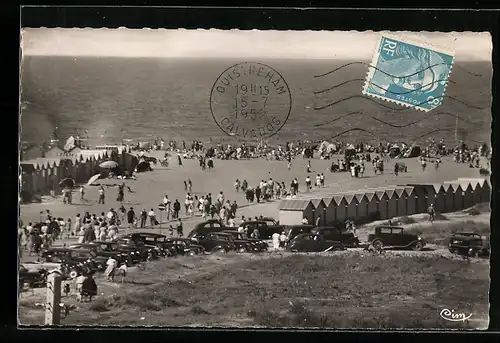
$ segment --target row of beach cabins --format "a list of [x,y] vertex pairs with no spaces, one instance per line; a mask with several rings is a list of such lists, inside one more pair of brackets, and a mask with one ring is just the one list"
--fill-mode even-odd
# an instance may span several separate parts
[[321,226],[329,226],[336,222],[343,222],[349,218],[359,223],[363,223],[375,220],[382,220],[422,213],[427,213],[429,206],[433,204],[437,213],[455,212],[471,207],[476,204],[490,201],[491,187],[489,180],[481,178],[476,179],[464,178],[442,183],[433,183],[429,184],[421,183],[373,188],[337,193],[330,192],[326,190],[314,195],[302,195],[292,199],[281,200],[279,207],[279,220],[281,225],[299,225],[305,217],[309,224],[315,224],[318,219]]
[[20,161],[20,171],[21,175],[20,182],[21,197],[23,202],[29,202],[32,197],[36,194],[40,195],[61,189],[59,185],[62,180],[66,178],[70,178],[74,179],[76,183],[85,183],[94,175],[104,171],[98,166],[103,162],[111,160],[116,162],[126,170],[133,169],[137,161],[137,157],[130,153],[130,148],[123,146],[103,146],[96,149],[84,149],[76,148],[68,152],[56,147],[48,151],[43,158],[38,158]]

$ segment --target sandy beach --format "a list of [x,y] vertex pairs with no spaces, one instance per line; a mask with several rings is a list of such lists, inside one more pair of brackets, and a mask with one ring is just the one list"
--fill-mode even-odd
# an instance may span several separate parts
[[[261,159],[243,160],[215,160],[215,169],[202,171],[197,160],[183,159],[183,166],[179,166],[174,157],[168,168],[153,165],[153,172],[137,173],[137,180],[126,180],[125,183],[132,189],[132,193],[126,192],[124,204],[126,208],[133,207],[137,214],[143,209],[149,210],[153,208],[159,218],[160,212],[156,209],[166,193],[172,202],[177,198],[182,204],[186,194],[183,181],[191,178],[193,185],[193,195],[202,196],[211,193],[214,197],[222,190],[227,200],[236,200],[241,207],[237,214],[238,220],[242,215],[249,216],[263,215],[277,218],[279,200],[269,203],[248,205],[244,193],[235,191],[234,183],[237,178],[241,181],[246,179],[250,186],[256,186],[260,180],[272,178],[276,181],[284,181],[287,188],[294,177],[298,178],[301,191],[304,191],[304,180],[307,174],[306,169],[307,159],[297,158],[292,162],[292,170],[288,171],[286,162]],[[469,168],[467,164],[456,164],[449,158],[445,158],[437,172],[431,164],[422,173],[418,159],[393,159],[386,163],[385,174],[375,176],[369,163],[363,178],[352,178],[348,172],[331,173],[328,168],[332,161],[316,159],[311,160],[312,171],[310,175],[313,180],[317,173],[325,173],[325,184],[333,192],[416,182],[441,182],[455,179],[459,177],[479,177],[478,169]],[[83,214],[87,211],[98,214],[109,211],[110,208],[118,209],[121,205],[116,200],[117,188],[112,187],[106,188],[106,204],[97,204],[98,194],[98,186],[86,186],[86,202],[80,202],[78,191],[74,193],[73,205],[63,205],[61,197],[54,198],[48,197],[41,203],[20,205],[20,217],[24,223],[39,220],[39,213],[48,209],[56,216],[73,219],[77,213]],[[393,165],[399,161],[404,162],[408,167],[408,173],[401,173],[396,177],[393,172]],[[186,235],[201,218],[197,216],[186,221],[185,233]],[[120,184],[123,180],[106,179],[95,182],[99,184]],[[182,205],[181,215],[184,217],[184,209]],[[166,218],[162,218],[163,224],[167,223]]]

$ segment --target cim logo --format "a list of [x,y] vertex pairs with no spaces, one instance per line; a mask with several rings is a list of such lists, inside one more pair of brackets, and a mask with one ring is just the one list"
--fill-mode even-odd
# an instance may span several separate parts
[[472,314],[467,315],[464,313],[455,312],[454,308],[453,310],[448,309],[444,309],[440,312],[440,316],[444,319],[448,321],[459,322],[461,321],[464,322],[472,317]]

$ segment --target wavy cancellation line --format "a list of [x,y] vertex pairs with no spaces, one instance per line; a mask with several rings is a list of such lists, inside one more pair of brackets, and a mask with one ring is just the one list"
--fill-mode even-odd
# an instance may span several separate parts
[[448,115],[465,122],[471,124],[470,121],[450,112],[440,112],[432,113],[416,121],[407,124],[401,125],[397,125],[389,123],[379,118],[372,115],[367,114],[361,111],[355,111],[349,113],[333,119],[327,122],[319,124],[315,124],[314,127],[320,127],[334,122],[346,117],[350,116],[354,114],[362,114],[371,118],[377,121],[394,128],[405,128],[423,121],[431,117],[442,115]]
[[[331,70],[323,74],[315,75],[314,78],[318,78],[326,76],[331,74],[342,69],[351,65],[358,64],[362,64],[374,69],[392,78],[404,78],[416,75],[424,71],[439,65],[447,65],[447,63],[440,63],[432,65],[424,69],[419,70],[411,74],[400,76],[393,75],[386,72],[382,70],[377,67],[365,62],[359,61],[354,61],[356,62],[351,62]],[[466,72],[471,75],[478,77],[482,77],[482,74],[473,73],[457,65],[453,65],[453,69],[459,69]]]
[[[361,128],[355,127],[357,128],[353,128],[343,131],[328,138],[325,137],[327,136],[323,136],[322,139],[327,140],[331,140],[339,137],[353,131],[361,131],[367,133],[372,136],[378,139],[380,139],[380,135],[374,133],[368,130]],[[424,134],[408,139],[408,141],[416,141],[427,136],[428,136],[437,132],[451,132],[455,130],[453,129],[446,128],[444,129],[438,129],[432,130]],[[472,133],[480,130],[471,130],[467,133]],[[477,143],[479,142],[475,141],[473,141]]]
[[471,105],[467,103],[453,97],[445,95],[443,96],[437,96],[432,99],[427,100],[415,105],[408,106],[401,108],[393,108],[386,105],[378,102],[371,98],[372,97],[368,97],[361,95],[353,95],[348,97],[347,97],[331,103],[326,105],[314,108],[314,110],[321,110],[351,99],[354,98],[360,98],[371,101],[371,102],[395,112],[403,111],[411,109],[427,103],[436,99],[442,98],[440,99],[448,98],[460,103],[467,107],[480,110],[485,109],[474,105]]
[[[369,82],[369,84],[373,85],[378,88],[386,92],[387,93],[398,95],[403,95],[411,93],[417,91],[435,83],[446,81],[449,83],[455,84],[455,82],[451,80],[438,80],[431,82],[420,87],[415,89],[404,92],[394,92],[379,85],[373,82]],[[339,84],[323,90],[312,92],[316,95],[324,93],[335,89],[349,83],[357,81],[366,81],[366,79],[362,79],[358,78],[354,79],[343,82]]]

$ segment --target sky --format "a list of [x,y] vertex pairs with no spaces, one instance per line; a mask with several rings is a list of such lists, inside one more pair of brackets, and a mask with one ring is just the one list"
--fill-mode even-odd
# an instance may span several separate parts
[[[57,56],[148,57],[171,58],[195,57],[200,58],[240,58],[317,59],[370,60],[376,47],[381,33],[370,31],[366,32],[348,31],[306,31],[208,30],[125,29],[96,29],[28,28],[22,30],[22,42],[23,56]],[[457,61],[491,61],[492,41],[489,33],[460,32],[443,33],[437,32],[395,32],[398,36],[424,43],[453,52]]]

